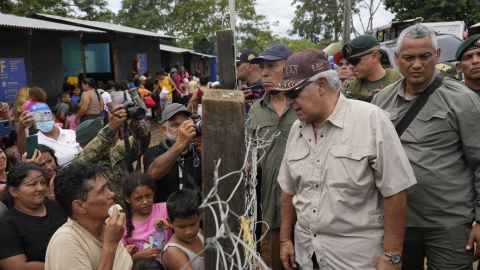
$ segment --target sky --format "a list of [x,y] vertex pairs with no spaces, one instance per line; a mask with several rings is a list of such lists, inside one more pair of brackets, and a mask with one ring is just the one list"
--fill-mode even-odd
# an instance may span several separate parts
[[[257,0],[256,10],[258,14],[266,15],[268,21],[270,22],[273,33],[282,36],[289,36],[287,31],[291,29],[291,21],[294,17],[295,7],[291,6],[292,0]],[[385,10],[382,3],[382,6],[375,15],[373,23],[373,27],[378,27],[390,23],[394,16],[393,14]],[[109,8],[115,12],[121,9],[121,0],[109,0]],[[358,16],[354,16],[354,27],[361,31],[361,26]],[[366,17],[368,13],[365,10],[362,17]],[[272,25],[274,22],[278,22],[277,26]],[[274,6],[271,2],[275,2]]]

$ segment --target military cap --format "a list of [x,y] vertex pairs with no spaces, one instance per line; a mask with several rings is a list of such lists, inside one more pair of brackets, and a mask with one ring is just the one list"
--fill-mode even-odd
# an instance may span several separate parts
[[465,52],[466,52],[473,49],[480,48],[480,34],[476,34],[476,35],[471,36],[467,39],[462,42],[458,47],[456,53],[456,58],[459,62]]
[[357,37],[350,41],[350,43],[344,45],[342,49],[342,53],[346,60],[347,58],[359,56],[366,54],[366,52],[368,52],[374,47],[379,45],[379,43],[375,37],[371,35],[362,35]]
[[92,140],[98,133],[102,127],[102,122],[100,118],[95,118],[97,119],[93,119],[87,120],[83,122],[77,127],[76,134],[76,141],[80,144],[86,144]]
[[236,62],[237,64],[244,63],[251,63],[249,62],[260,55],[254,50],[252,49],[245,49],[241,51],[236,58]]

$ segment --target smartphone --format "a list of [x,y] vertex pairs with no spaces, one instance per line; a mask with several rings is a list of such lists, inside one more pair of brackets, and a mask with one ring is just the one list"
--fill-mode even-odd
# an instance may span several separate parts
[[31,159],[35,150],[38,149],[38,139],[37,135],[29,135],[31,136],[27,136],[26,141],[27,155],[27,159]]

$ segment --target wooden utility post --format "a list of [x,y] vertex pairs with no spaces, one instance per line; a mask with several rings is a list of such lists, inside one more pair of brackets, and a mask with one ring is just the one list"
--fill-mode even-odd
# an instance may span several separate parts
[[[212,90],[205,92],[202,102],[202,136],[203,140],[202,175],[202,187],[203,199],[207,196],[214,185],[213,181],[215,168],[219,159],[221,161],[218,173],[219,177],[238,170],[242,168],[246,153],[244,121],[244,97],[243,92],[239,91],[225,90]],[[240,185],[234,194],[232,200],[228,203],[230,210],[238,215],[242,215],[245,210],[245,182],[240,179],[240,174],[235,174],[221,181],[217,187],[218,193],[222,201],[226,201],[239,181],[242,181]],[[216,235],[216,224],[210,209],[204,209],[205,213],[203,223],[204,233],[206,237],[212,237]],[[205,269],[215,269],[217,257],[215,249],[208,249],[205,253]],[[230,213],[227,217],[227,222],[231,232],[237,234],[240,230],[239,219]],[[220,242],[223,249],[226,253],[232,253],[233,247],[229,240],[221,240]],[[214,205],[219,220],[221,218],[218,212],[218,205]],[[222,267],[220,269],[230,269],[230,265]],[[228,259],[228,263],[232,264],[232,259]]]
[[235,45],[234,32],[231,30],[222,30],[216,32],[217,37],[218,55],[218,62],[220,80],[220,84],[223,89],[235,89],[236,82],[235,65],[235,50],[234,43]]
[[350,0],[345,0],[344,5],[344,9],[343,26],[342,45],[344,45],[350,42],[351,25],[351,21],[352,13],[351,14],[352,6],[352,1]]

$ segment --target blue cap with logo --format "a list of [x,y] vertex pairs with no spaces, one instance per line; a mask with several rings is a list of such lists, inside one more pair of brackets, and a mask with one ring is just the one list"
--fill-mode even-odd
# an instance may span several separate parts
[[36,102],[29,108],[29,112],[32,113],[33,117],[34,117],[35,123],[41,122],[48,121],[52,120],[53,118],[52,112],[50,108],[46,103],[40,102]]
[[293,52],[290,48],[285,45],[281,44],[275,44],[268,46],[264,51],[262,55],[254,58],[249,63],[256,64],[264,60],[271,61],[283,60],[287,60],[293,53]]

